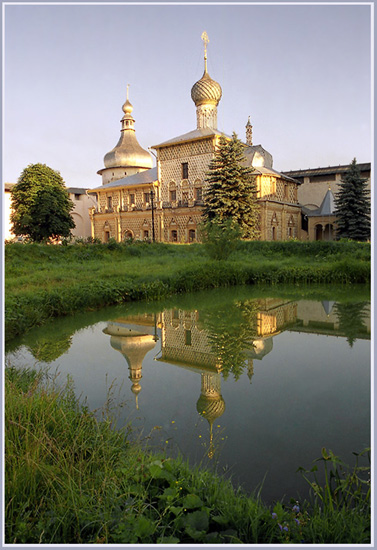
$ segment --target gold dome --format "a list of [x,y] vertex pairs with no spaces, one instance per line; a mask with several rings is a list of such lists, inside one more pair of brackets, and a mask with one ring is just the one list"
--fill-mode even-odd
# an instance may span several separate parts
[[121,131],[121,136],[116,146],[104,156],[104,164],[106,168],[126,167],[131,168],[149,169],[153,167],[153,161],[150,153],[141,147],[136,138],[134,126],[135,121],[132,116],[133,107],[128,98],[128,87],[127,90],[127,98],[122,107],[123,112],[125,113],[121,121],[122,126]]
[[191,90],[191,97],[194,102],[196,106],[207,104],[215,105],[217,106],[222,96],[222,90],[220,84],[212,79],[209,75],[206,69],[201,79],[194,84]]

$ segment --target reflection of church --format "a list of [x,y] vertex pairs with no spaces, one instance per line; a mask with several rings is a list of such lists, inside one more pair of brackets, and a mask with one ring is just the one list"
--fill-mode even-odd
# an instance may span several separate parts
[[[222,365],[212,344],[210,332],[201,321],[200,314],[197,310],[191,311],[173,309],[164,311],[157,315],[146,315],[134,316],[109,322],[104,332],[111,336],[111,346],[122,353],[128,365],[132,384],[131,390],[136,396],[136,404],[138,408],[138,395],[141,391],[142,363],[146,354],[156,346],[158,331],[161,344],[158,361],[171,364],[198,374],[201,378],[201,390],[196,406],[197,412],[209,422],[210,444],[208,455],[211,459],[214,453],[213,438],[213,423],[225,412],[225,403],[221,393]],[[253,330],[245,352],[245,365],[250,381],[253,374],[253,360],[262,358],[272,350],[272,337],[296,321],[297,303],[273,299],[258,300],[259,309],[255,312],[257,333]]]

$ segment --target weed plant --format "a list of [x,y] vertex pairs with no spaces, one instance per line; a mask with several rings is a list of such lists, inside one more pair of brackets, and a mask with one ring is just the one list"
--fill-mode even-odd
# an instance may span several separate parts
[[5,539],[7,544],[156,544],[222,544],[226,543],[275,544],[283,543],[366,544],[370,542],[370,486],[366,480],[366,490],[360,490],[361,481],[355,483],[355,475],[362,480],[358,464],[350,473],[345,467],[337,473],[339,464],[334,454],[322,453],[322,458],[333,465],[333,475],[328,473],[325,486],[319,489],[309,481],[318,498],[301,504],[292,499],[288,505],[280,501],[271,506],[264,505],[259,494],[249,496],[240,489],[233,488],[230,482],[200,468],[192,469],[181,459],[172,459],[142,450],[139,444],[131,441],[129,426],[116,431],[110,409],[105,406],[101,421],[76,401],[71,382],[61,387],[53,380],[27,369],[23,370],[7,367],[5,374],[5,449],[6,453],[5,520]]

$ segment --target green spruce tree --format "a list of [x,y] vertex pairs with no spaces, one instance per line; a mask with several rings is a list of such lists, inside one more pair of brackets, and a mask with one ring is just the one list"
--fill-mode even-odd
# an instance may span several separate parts
[[244,146],[234,132],[231,140],[221,136],[214,158],[210,162],[208,171],[206,175],[206,182],[208,182],[208,188],[204,197],[204,218],[206,223],[216,220],[221,223],[230,220],[239,225],[242,237],[256,239],[259,235],[259,207],[256,201],[256,192],[255,177],[253,173],[253,168],[245,166]]
[[366,179],[361,178],[360,171],[354,158],[341,181],[339,190],[336,194],[335,199],[335,211],[337,222],[337,237],[361,241],[366,241],[370,239],[371,226],[370,213],[370,195],[367,188]]
[[31,240],[37,242],[43,242],[61,237],[68,237],[75,226],[73,219],[70,213],[74,206],[71,200],[60,173],[43,164],[38,163],[25,168],[13,189],[11,203],[12,208],[11,219],[13,226],[13,234],[26,236]]

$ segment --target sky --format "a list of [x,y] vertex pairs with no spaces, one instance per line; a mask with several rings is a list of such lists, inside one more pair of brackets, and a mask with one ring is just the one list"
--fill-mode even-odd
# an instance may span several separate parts
[[282,171],[349,164],[354,157],[359,162],[372,162],[371,100],[371,5],[354,3],[324,4],[245,3],[241,4],[177,4],[79,3],[21,4],[4,2],[3,10],[3,182],[16,182],[24,168],[30,164],[43,163],[60,172],[68,187],[94,188],[102,184],[97,171],[104,167],[103,156],[118,143],[127,84],[132,105],[137,139],[144,149],[196,129],[196,109],[191,97],[191,86],[202,77],[204,49],[201,35],[204,30],[208,33],[208,73],[222,86],[222,98],[218,107],[218,129],[227,134],[235,133],[245,141],[245,126],[249,116],[253,127],[253,144],[261,144],[273,157],[275,170]]

